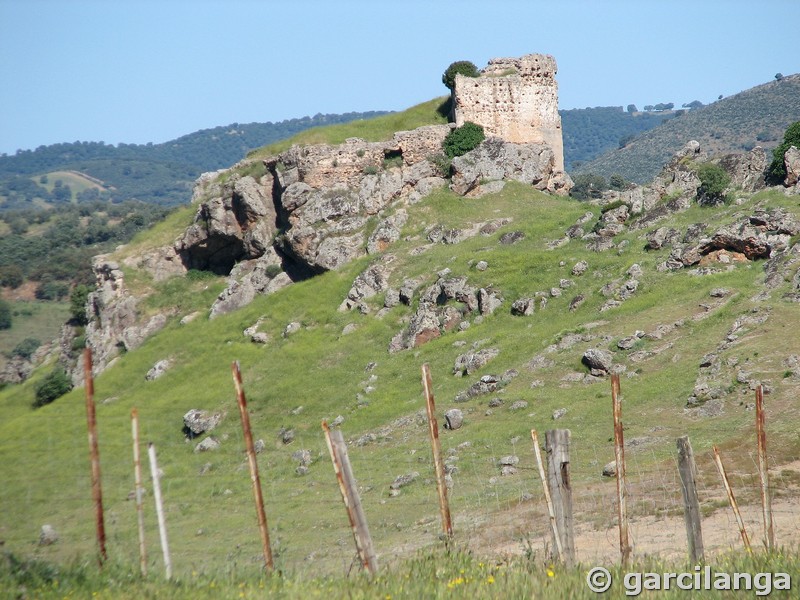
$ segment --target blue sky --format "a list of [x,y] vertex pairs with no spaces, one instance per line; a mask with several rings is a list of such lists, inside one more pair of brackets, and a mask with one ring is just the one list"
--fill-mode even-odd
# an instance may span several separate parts
[[663,2],[612,0],[491,1],[451,0],[293,0],[0,0],[0,154],[58,142],[91,141],[138,143],[163,142],[197,130],[233,123],[276,121],[313,114],[374,110],[400,110],[446,93],[440,74],[454,60],[470,60],[482,68],[490,58],[540,52],[556,56],[561,109],[634,104],[708,102],[772,80],[776,73],[800,73],[800,3],[796,0],[699,0]]

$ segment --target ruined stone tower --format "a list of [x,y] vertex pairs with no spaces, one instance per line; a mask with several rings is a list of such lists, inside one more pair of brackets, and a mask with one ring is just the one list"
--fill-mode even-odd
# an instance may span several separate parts
[[552,148],[555,158],[555,170],[562,172],[564,168],[561,120],[558,111],[558,87],[555,78],[557,68],[555,59],[550,55],[530,54],[517,58],[499,58],[490,60],[486,68],[481,71],[480,77],[472,78],[457,74],[453,93],[455,124],[460,126],[469,121],[483,126],[487,136],[496,136],[513,143],[544,143]]

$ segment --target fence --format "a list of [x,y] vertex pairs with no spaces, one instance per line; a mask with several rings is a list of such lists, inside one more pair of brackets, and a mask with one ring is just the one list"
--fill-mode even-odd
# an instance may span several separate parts
[[[546,431],[543,448],[533,449],[539,435],[499,441],[464,439],[438,430],[429,372],[423,367],[422,382],[432,419],[424,409],[346,443],[346,429],[319,428],[308,445],[312,464],[308,475],[295,475],[295,466],[262,456],[259,476],[238,365],[233,368],[244,430],[227,441],[247,449],[247,462],[240,456],[209,466],[208,455],[191,455],[200,467],[196,478],[171,478],[175,454],[187,455],[183,442],[159,448],[163,476],[151,453],[150,493],[144,496],[146,527],[138,527],[137,506],[142,491],[134,483],[132,440],[98,440],[104,463],[103,491],[91,492],[95,471],[67,481],[51,464],[49,486],[31,486],[23,473],[6,476],[6,491],[31,504],[53,501],[74,509],[71,522],[61,527],[75,553],[94,552],[149,569],[182,574],[225,567],[232,571],[276,568],[309,573],[344,572],[363,567],[373,572],[421,548],[454,542],[501,561],[527,554],[537,560],[591,563],[608,563],[648,556],[682,560],[691,555],[700,560],[724,549],[742,548],[747,538],[755,549],[788,546],[800,537],[800,456],[765,476],[769,423],[764,421],[763,399],[758,389],[753,417],[758,434],[733,446],[695,451],[686,437],[673,441],[672,458],[665,460],[650,445],[634,439],[623,443],[625,405],[619,401],[619,379],[611,380],[607,429],[618,442],[612,477],[600,478],[607,456],[563,430]],[[76,463],[85,461],[85,436],[73,422],[66,430]],[[730,504],[714,454],[721,456],[737,504]],[[164,510],[156,533],[152,496],[163,498]],[[87,387],[87,409],[91,428],[92,416],[91,382]],[[173,556],[160,546],[168,537]],[[96,523],[94,539],[89,523]]]

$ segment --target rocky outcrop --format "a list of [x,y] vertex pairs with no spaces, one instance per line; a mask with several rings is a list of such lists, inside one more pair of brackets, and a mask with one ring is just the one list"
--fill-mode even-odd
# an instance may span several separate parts
[[800,192],[800,149],[794,146],[791,146],[784,155],[784,161],[786,172],[786,177],[784,181],[784,185],[789,188],[794,187]]
[[766,153],[762,148],[757,146],[750,151],[745,153],[725,155],[719,161],[720,166],[731,176],[731,185],[745,192],[752,193],[764,188],[766,184],[766,172],[768,164]]
[[272,237],[275,232],[276,215],[270,192],[272,185],[271,175],[267,175],[257,181],[252,177],[233,174],[229,180],[213,189],[217,194],[199,204],[194,222],[175,244],[175,249],[182,258],[184,265],[189,269],[209,270],[218,274],[228,274],[236,262],[260,257],[272,244]]
[[[85,331],[86,342],[93,352],[93,366],[97,374],[106,368],[111,360],[122,350],[128,351],[136,348],[149,336],[164,327],[168,316],[162,313],[146,316],[140,313],[137,298],[125,288],[124,275],[118,263],[112,261],[105,255],[97,255],[93,261],[93,269],[97,281],[95,291],[90,294],[87,303],[87,310],[89,321]],[[82,385],[83,379],[82,356],[72,372],[73,385]]]
[[[462,156],[454,158],[452,162],[452,177],[450,189],[459,194],[470,197],[480,197],[486,193],[499,191],[505,181],[513,180],[528,184],[537,189],[566,196],[572,186],[571,178],[562,171],[557,171],[555,156],[552,148],[546,144],[518,144],[507,142],[495,137],[486,139],[475,149]],[[501,183],[499,187],[493,183]]]
[[393,337],[389,346],[389,352],[395,352],[420,346],[448,331],[469,326],[468,317],[471,313],[478,313],[482,316],[492,314],[503,301],[496,292],[482,288],[476,289],[468,285],[466,277],[448,277],[449,269],[439,273],[438,281],[421,294],[418,307],[405,330],[400,332]]

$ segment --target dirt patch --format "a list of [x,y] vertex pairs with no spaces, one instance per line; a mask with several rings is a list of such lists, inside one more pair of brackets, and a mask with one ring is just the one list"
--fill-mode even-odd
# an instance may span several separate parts
[[37,282],[26,281],[21,285],[15,289],[4,287],[0,289],[0,297],[5,300],[10,301],[32,301],[36,300],[35,293],[38,286]]

